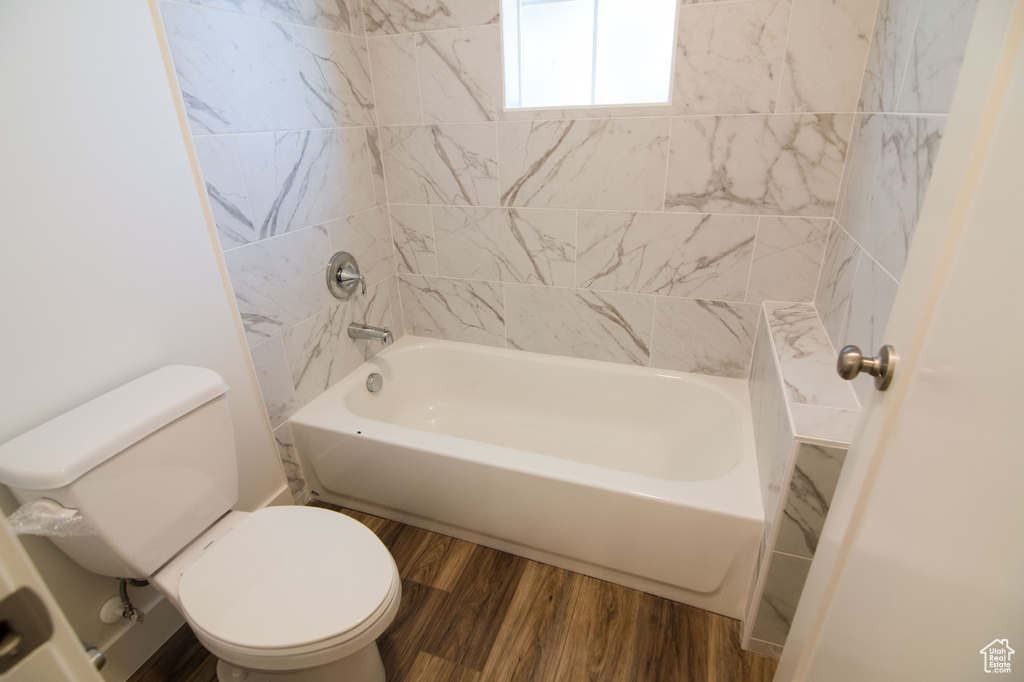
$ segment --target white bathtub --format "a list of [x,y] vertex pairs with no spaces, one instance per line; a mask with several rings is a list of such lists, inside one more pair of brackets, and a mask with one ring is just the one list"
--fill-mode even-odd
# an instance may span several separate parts
[[[741,619],[753,577],[764,525],[746,382],[406,336],[292,416],[293,435],[312,490],[322,499],[461,538]],[[383,375],[383,390],[370,394],[365,381],[372,371]]]

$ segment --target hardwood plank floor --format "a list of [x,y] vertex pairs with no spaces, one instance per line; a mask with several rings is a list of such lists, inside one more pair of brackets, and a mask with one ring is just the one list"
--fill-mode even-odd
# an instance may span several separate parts
[[553,679],[560,680],[632,680],[635,669],[635,643],[638,638],[639,597],[642,593],[611,583],[583,576],[577,582],[570,608],[570,615],[560,649],[561,654],[558,668]]
[[[403,524],[323,503],[315,505],[350,515],[372,529],[393,554],[403,582],[402,600],[396,620],[378,642],[389,682],[771,682],[777,662],[739,649],[739,621],[540,563]],[[128,682],[214,682],[216,659],[202,648],[187,627],[181,628]]]
[[526,566],[516,590],[516,594],[482,673],[483,679],[521,681],[555,679],[576,585],[583,576],[547,565],[529,561]]

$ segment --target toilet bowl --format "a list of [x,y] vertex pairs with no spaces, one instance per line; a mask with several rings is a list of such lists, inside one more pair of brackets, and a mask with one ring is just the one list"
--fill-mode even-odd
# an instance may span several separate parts
[[122,386],[0,446],[0,482],[8,486],[23,505],[43,499],[64,507],[66,517],[84,517],[86,531],[50,539],[80,566],[101,575],[150,581],[181,613],[201,643],[218,658],[219,681],[384,682],[384,669],[375,641],[395,618],[401,598],[400,578],[392,556],[372,531],[348,516],[316,507],[279,506],[248,512],[231,509],[238,501],[237,461],[224,379],[208,369],[170,365]]
[[152,577],[149,581],[176,606],[201,643],[220,660],[218,678],[224,680],[274,680],[383,682],[384,676],[375,641],[394,620],[401,598],[401,582],[392,556],[372,531],[346,515],[313,507],[280,506],[262,509],[253,513],[231,512]]

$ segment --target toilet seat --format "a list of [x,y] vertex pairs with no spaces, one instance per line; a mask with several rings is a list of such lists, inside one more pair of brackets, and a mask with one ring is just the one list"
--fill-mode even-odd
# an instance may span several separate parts
[[177,592],[182,611],[198,637],[218,656],[241,665],[259,663],[285,669],[301,659],[320,658],[330,650],[329,658],[339,657],[374,640],[393,618],[400,596],[400,582],[392,556],[371,530],[347,516],[320,508],[289,506],[264,508],[249,515],[207,550],[182,574]]

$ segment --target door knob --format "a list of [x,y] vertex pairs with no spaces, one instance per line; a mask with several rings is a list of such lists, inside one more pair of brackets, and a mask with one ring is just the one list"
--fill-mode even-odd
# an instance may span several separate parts
[[864,357],[860,349],[854,345],[848,345],[840,351],[837,363],[837,370],[840,377],[846,380],[851,380],[863,372],[875,377],[875,386],[877,390],[885,391],[891,383],[894,374],[897,357],[892,346],[886,345],[881,348],[877,357]]

